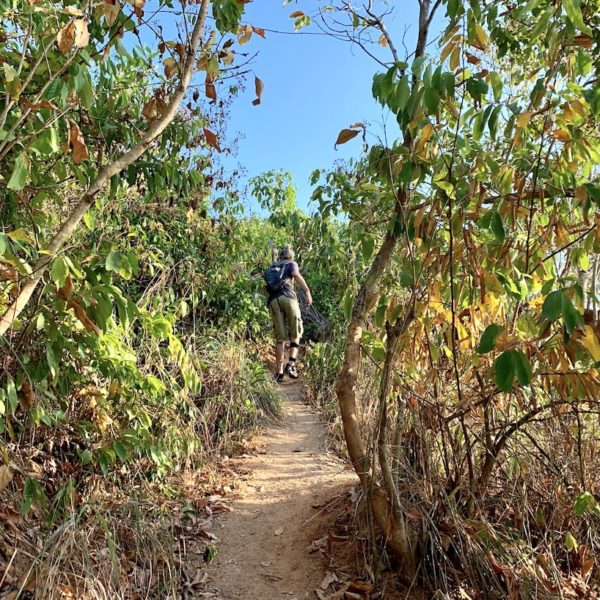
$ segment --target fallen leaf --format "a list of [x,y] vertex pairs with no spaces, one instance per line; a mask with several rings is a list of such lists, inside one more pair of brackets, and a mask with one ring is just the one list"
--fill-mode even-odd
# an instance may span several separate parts
[[283,534],[285,528],[281,527],[275,530],[275,536],[279,536]]
[[82,132],[74,121],[70,121],[68,139],[68,147],[73,150],[73,161],[75,164],[79,164],[90,157],[88,151]]
[[338,581],[339,581],[337,576],[333,572],[329,571],[327,571],[320,584],[320,589],[325,590],[329,587],[334,583]]
[[13,476],[12,470],[6,465],[0,465],[0,491],[7,487],[12,480]]
[[346,129],[342,129],[339,134],[337,139],[335,145],[343,144],[347,142],[357,136],[359,132],[358,130]]

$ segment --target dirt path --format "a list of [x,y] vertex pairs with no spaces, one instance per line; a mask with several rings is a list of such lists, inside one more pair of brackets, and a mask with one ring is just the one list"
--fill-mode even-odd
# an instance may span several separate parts
[[219,537],[217,557],[210,567],[211,583],[208,587],[223,600],[263,600],[316,598],[314,591],[322,580],[325,570],[323,558],[318,553],[310,554],[308,548],[314,539],[327,534],[320,509],[332,499],[347,490],[356,479],[339,459],[326,451],[326,429],[319,419],[303,402],[301,385],[297,382],[286,382],[282,388],[286,398],[286,417],[282,423],[272,427],[254,441],[263,448],[260,454],[243,460],[242,467],[251,469],[252,474],[242,483],[239,498],[232,503],[233,511],[223,517],[213,532]]

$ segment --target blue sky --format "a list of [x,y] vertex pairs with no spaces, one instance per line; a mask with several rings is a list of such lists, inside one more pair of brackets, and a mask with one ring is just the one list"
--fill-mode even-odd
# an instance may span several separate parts
[[[369,123],[367,142],[373,144],[383,133],[386,119],[388,135],[398,133],[395,119],[389,117],[371,95],[372,76],[382,68],[359,48],[327,36],[314,34],[320,31],[314,24],[294,36],[294,20],[288,16],[297,9],[311,15],[323,2],[308,0],[283,6],[278,0],[255,0],[247,5],[244,21],[256,26],[288,33],[266,32],[266,40],[256,35],[242,49],[259,53],[252,65],[253,72],[264,81],[263,99],[259,106],[251,106],[254,95],[253,77],[248,79],[246,91],[232,103],[229,133],[236,131],[244,133],[235,160],[245,167],[248,178],[272,169],[282,169],[290,172],[298,189],[298,204],[305,208],[311,193],[308,176],[316,168],[330,168],[336,160],[357,157],[361,154],[361,138],[357,137],[335,150],[334,143],[340,130],[358,121]],[[416,0],[401,0],[401,8],[390,22],[390,33],[397,40],[401,40],[406,26],[410,26],[405,38],[408,48],[414,47],[418,5]],[[387,60],[390,52],[380,47],[375,51]]]
[[[253,0],[247,3],[242,23],[266,29],[266,39],[254,34],[249,42],[240,48],[236,44],[232,49],[256,56],[248,68],[253,72],[246,77],[246,90],[233,100],[227,125],[227,138],[234,139],[238,133],[242,135],[235,156],[220,155],[219,160],[232,172],[241,165],[245,172],[241,186],[249,179],[266,171],[282,169],[291,173],[298,192],[297,203],[307,209],[311,191],[309,176],[314,169],[330,169],[336,161],[359,157],[363,149],[360,135],[335,149],[334,144],[340,130],[358,122],[367,123],[367,143],[372,144],[385,135],[392,140],[398,135],[396,120],[374,100],[371,93],[373,75],[384,68],[356,46],[323,34],[315,23],[295,33],[291,13],[298,10],[313,16],[325,3],[318,0],[300,0],[282,6],[282,0]],[[412,50],[415,46],[418,0],[398,0],[394,5],[394,13],[386,18],[387,27],[396,44],[401,58],[406,58],[403,43]],[[174,25],[179,19],[179,9],[161,14],[159,18],[166,38],[176,38]],[[261,105],[253,107],[255,74],[263,81],[264,89]],[[389,49],[376,45],[371,48],[384,62],[391,59]],[[441,7],[432,28],[432,40],[445,9]],[[246,205],[252,211],[257,210],[256,204],[246,196]],[[154,2],[149,2],[146,6],[148,14]]]

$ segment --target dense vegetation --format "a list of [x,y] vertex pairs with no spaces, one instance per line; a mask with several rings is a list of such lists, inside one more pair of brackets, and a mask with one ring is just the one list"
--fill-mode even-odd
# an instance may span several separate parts
[[[599,585],[600,503],[598,444],[600,335],[596,284],[600,243],[600,85],[600,6],[597,0],[419,1],[416,47],[401,55],[402,40],[389,35],[387,6],[339,4],[312,16],[327,31],[385,57],[374,63],[373,95],[398,121],[397,139],[369,147],[352,164],[313,174],[315,213],[307,215],[296,206],[290,176],[274,171],[250,181],[249,191],[269,216],[247,217],[232,173],[225,173],[216,157],[226,144],[227,109],[241,85],[237,48],[262,31],[243,21],[244,4],[233,0],[176,5],[166,1],[147,11],[143,1],[56,4],[48,0],[16,0],[0,5],[0,224],[0,479],[1,565],[18,564],[17,576],[0,577],[0,591],[29,588],[34,570],[37,596],[128,597],[123,583],[132,577],[138,594],[163,597],[177,586],[173,562],[175,521],[166,518],[158,498],[176,499],[192,514],[186,489],[173,481],[200,472],[217,449],[235,444],[261,416],[277,416],[280,400],[265,367],[264,339],[270,328],[260,274],[275,246],[292,239],[328,328],[308,333],[314,342],[306,357],[308,396],[342,424],[349,456],[363,485],[366,521],[373,524],[373,557],[387,550],[400,577],[434,592],[486,598],[592,597]],[[365,127],[358,124],[340,132],[337,143],[350,143]],[[179,38],[165,39],[157,25],[170,21]],[[311,27],[311,15],[295,10],[296,27]],[[443,33],[432,42],[431,24],[441,17]],[[153,547],[149,564],[134,561]],[[262,81],[255,79],[256,103],[260,103]],[[75,562],[69,549],[88,548]],[[207,474],[194,489],[210,489]],[[135,579],[136,568],[157,573]]]

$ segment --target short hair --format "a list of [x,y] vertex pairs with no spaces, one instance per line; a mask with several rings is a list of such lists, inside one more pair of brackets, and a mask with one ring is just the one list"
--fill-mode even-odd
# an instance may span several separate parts
[[281,249],[279,253],[279,259],[282,260],[294,260],[295,254],[290,244],[285,244]]

